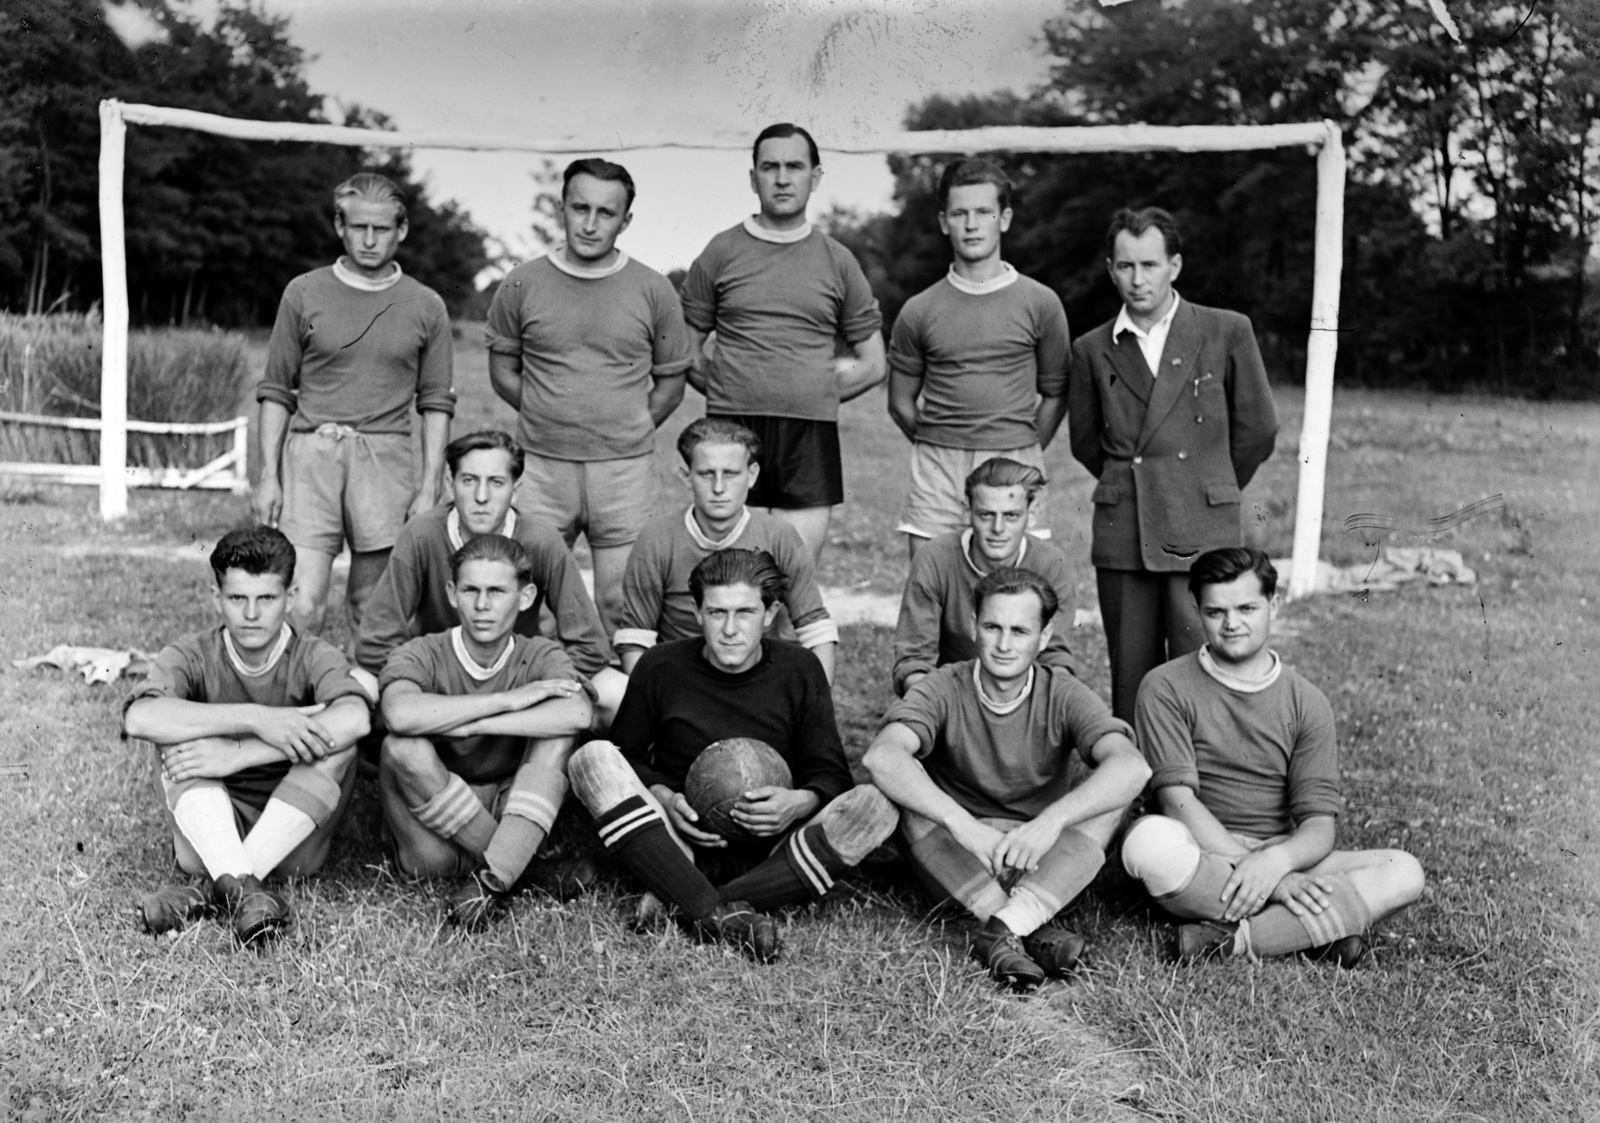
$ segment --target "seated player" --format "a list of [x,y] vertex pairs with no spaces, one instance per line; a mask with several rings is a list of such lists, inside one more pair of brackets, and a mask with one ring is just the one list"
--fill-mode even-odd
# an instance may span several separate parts
[[161,755],[161,784],[177,862],[185,873],[207,879],[201,886],[170,886],[147,895],[138,906],[144,926],[153,934],[176,928],[215,908],[231,916],[234,933],[244,944],[274,934],[292,919],[286,898],[262,883],[270,875],[297,876],[315,873],[323,864],[354,783],[353,746],[369,729],[370,690],[338,649],[316,637],[296,632],[285,619],[294,595],[295,549],[279,530],[260,526],[225,534],[210,555],[222,625],[183,638],[160,651],[146,680],[133,690],[123,719],[127,735],[154,743]]
[[685,464],[694,502],[684,512],[664,514],[651,521],[636,541],[624,575],[622,621],[614,639],[624,672],[630,673],[643,652],[656,643],[701,638],[698,609],[689,589],[689,578],[696,565],[713,551],[730,548],[765,551],[774,559],[785,578],[787,623],[774,614],[778,637],[787,638],[792,623],[793,638],[817,656],[831,684],[838,631],[816,588],[812,556],[791,524],[776,516],[746,507],[746,498],[759,473],[760,440],[748,428],[727,420],[702,418],[688,425],[677,440]]
[[[1058,603],[1051,583],[1029,570],[1010,568],[990,572],[977,583],[973,596],[979,650],[977,659],[938,667],[890,706],[863,763],[878,788],[899,806],[911,863],[927,884],[964,905],[983,925],[973,937],[972,954],[1000,981],[1023,988],[1072,970],[1085,947],[1082,937],[1051,921],[1095,878],[1124,813],[1150,776],[1125,723],[1114,718],[1099,697],[1063,669],[1039,663]],[[1067,764],[1074,749],[1093,767],[1087,777],[1074,785]]]
[[447,596],[462,620],[455,628],[409,641],[390,654],[380,678],[383,716],[390,732],[383,742],[379,771],[380,801],[400,872],[412,878],[467,877],[450,897],[449,919],[470,927],[483,923],[515,892],[530,885],[562,898],[580,893],[594,874],[589,863],[533,863],[534,855],[553,824],[567,791],[565,768],[576,737],[592,720],[590,691],[559,644],[546,638],[515,635],[515,622],[534,602],[529,555],[519,543],[498,534],[474,537],[453,554]]
[[[823,897],[840,875],[891,836],[896,822],[895,810],[872,785],[853,786],[835,721],[830,689],[817,657],[796,644],[764,637],[781,601],[786,578],[767,552],[732,549],[713,552],[692,569],[688,580],[702,632],[697,636],[654,646],[639,659],[611,733],[614,742],[592,741],[574,753],[569,771],[574,792],[594,816],[602,843],[651,893],[675,906],[680,920],[703,935],[739,945],[763,963],[779,954],[776,922],[762,912]],[[751,737],[770,744],[789,764],[794,787],[762,786],[748,791],[731,816],[756,839],[754,845],[734,846],[704,827],[683,793],[686,772],[703,748],[728,737]],[[718,868],[740,874],[718,889],[700,867],[715,856]],[[648,894],[640,910],[643,919],[657,902]]]
[[1276,569],[1261,551],[1237,547],[1206,551],[1192,565],[1188,583],[1198,605],[1206,642],[1199,651],[1170,661],[1148,674],[1139,690],[1136,713],[1139,744],[1154,773],[1151,783],[1161,814],[1142,817],[1128,832],[1122,847],[1123,865],[1167,912],[1180,919],[1178,955],[1183,962],[1211,954],[1259,958],[1321,948],[1347,968],[1364,958],[1370,924],[1418,899],[1425,873],[1415,858],[1400,850],[1335,851],[1335,819],[1341,807],[1333,710],[1322,693],[1281,661],[1268,642],[1278,609]]
[[1034,505],[1047,480],[1038,469],[1001,456],[982,463],[965,478],[965,491],[969,528],[931,538],[913,557],[902,600],[894,641],[894,687],[899,696],[937,666],[976,658],[979,650],[972,611],[974,588],[983,575],[1000,568],[1022,567],[1042,575],[1055,591],[1058,603],[1047,646],[1040,652],[1039,663],[1076,673],[1066,640],[1068,600],[1072,585],[1065,557],[1056,546],[1026,533]]
[[512,503],[524,466],[525,452],[507,433],[489,429],[459,437],[449,443],[444,452],[453,498],[409,520],[400,532],[386,568],[366,606],[355,649],[358,664],[375,674],[381,671],[390,653],[410,638],[446,631],[459,622],[447,594],[451,555],[473,537],[498,533],[518,541],[528,553],[534,602],[516,619],[515,633],[525,636],[539,636],[540,608],[548,603],[555,619],[556,635],[580,674],[590,677],[598,693],[602,721],[613,714],[627,683],[624,675],[607,666],[612,654],[594,604],[586,590],[577,565],[558,532],[545,524],[519,519]]

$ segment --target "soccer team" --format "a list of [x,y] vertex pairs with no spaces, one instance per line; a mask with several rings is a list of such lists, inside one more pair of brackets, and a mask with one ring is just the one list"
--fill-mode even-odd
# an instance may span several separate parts
[[[1424,871],[1406,852],[1335,850],[1339,766],[1331,706],[1270,648],[1278,579],[1270,560],[1241,545],[1240,494],[1275,442],[1274,402],[1248,319],[1179,299],[1180,231],[1164,210],[1121,210],[1107,232],[1106,267],[1123,301],[1117,318],[1072,341],[1060,299],[1001,259],[1012,186],[992,162],[957,159],[942,172],[938,221],[954,252],[948,276],[907,302],[885,348],[878,305],[855,257],[806,218],[823,167],[807,131],[782,123],[758,134],[750,177],[760,211],[710,240],[681,291],[618,248],[636,192],[627,170],[601,158],[574,161],[563,178],[564,242],[501,281],[486,325],[492,390],[518,413],[517,431],[448,436],[454,408],[449,322],[440,296],[403,274],[394,257],[407,232],[404,198],[387,178],[362,172],[335,189],[334,224],[345,254],[286,287],[258,394],[263,458],[255,527],[226,534],[210,557],[221,624],[166,647],[126,705],[126,733],[154,744],[177,863],[194,881],[163,886],[141,899],[140,921],[158,934],[218,913],[244,944],[273,935],[293,918],[279,883],[321,867],[366,761],[374,763],[386,845],[402,877],[452,879],[447,916],[476,927],[527,889],[570,899],[600,876],[594,861],[537,857],[569,793],[588,810],[604,852],[644,890],[632,920],[641,928],[672,923],[768,962],[781,951],[773,909],[813,900],[894,837],[919,879],[976,918],[971,950],[997,980],[1022,988],[1074,969],[1085,944],[1060,918],[1112,854],[1178,926],[1177,957],[1321,954],[1350,967],[1363,958],[1372,924],[1420,896]],[[910,487],[899,524],[912,558],[894,639],[893,702],[854,777],[838,732],[831,693],[838,633],[815,582],[833,507],[844,501],[837,408],[888,377],[890,416],[912,444]],[[1092,554],[1111,662],[1112,706],[1082,684],[1068,644],[1069,566],[1041,523],[1044,451],[1065,422],[1074,456],[1095,476]],[[789,764],[790,783],[752,786],[733,807],[738,840],[714,832],[685,798],[685,775],[705,746],[732,737],[765,741]],[[652,461],[657,429],[682,401],[687,382],[705,394],[708,410],[677,441],[693,501],[684,509],[658,507]],[[352,659],[320,638],[334,557],[348,544]],[[592,599],[569,550],[581,532],[594,559]],[[411,409],[421,414],[422,475],[413,476]]]

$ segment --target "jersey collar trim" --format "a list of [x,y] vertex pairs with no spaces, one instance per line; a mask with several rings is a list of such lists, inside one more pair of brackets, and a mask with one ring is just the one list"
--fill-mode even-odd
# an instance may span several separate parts
[[460,625],[451,629],[450,636],[453,651],[463,670],[476,681],[486,681],[500,672],[508,662],[515,644],[514,636],[507,636],[504,648],[491,666],[486,668],[476,662],[467,650],[462,635],[462,629]]
[[981,678],[981,663],[975,660],[973,667],[973,682],[981,705],[990,712],[998,716],[1005,716],[1019,709],[1029,697],[1034,686],[1036,670],[1035,666],[1029,666],[1026,685],[1013,700],[1004,703],[993,700],[984,690]]
[[[983,576],[988,572],[979,567],[972,554],[972,539],[975,531],[969,528],[961,534],[961,545],[963,558],[971,571],[979,577]],[[1029,537],[1024,532],[1016,559],[1008,564],[1012,566],[1023,566]]]
[[687,531],[694,543],[703,550],[715,551],[727,548],[740,538],[747,528],[752,517],[749,507],[744,508],[738,521],[728,535],[720,540],[713,540],[703,532],[694,516],[694,510],[692,504],[685,512],[684,520]]
[[286,623],[280,629],[279,634],[262,665],[252,668],[245,663],[226,629],[223,630],[223,640],[226,653],[235,671],[240,675],[247,678],[258,678],[266,676],[272,672],[286,651],[292,638],[292,627]]
[[[458,510],[452,507],[447,516],[445,526],[448,540],[452,551],[461,549],[466,540],[463,534]],[[498,533],[505,537],[515,538],[516,524],[516,512],[514,508],[508,510]]]
[[610,265],[603,268],[595,268],[581,265],[569,259],[566,250],[566,243],[562,242],[551,248],[547,256],[550,264],[562,272],[573,277],[587,280],[602,279],[616,274],[626,267],[631,259],[625,252],[618,250],[616,259]]
[[798,228],[790,231],[778,231],[769,229],[759,224],[754,216],[748,216],[742,221],[743,228],[747,233],[761,241],[778,244],[790,244],[802,241],[809,237],[814,228],[812,223],[808,221]]
[[974,282],[961,277],[956,271],[954,265],[951,266],[946,278],[949,283],[959,291],[971,295],[984,295],[999,291],[1016,283],[1020,276],[1014,266],[1006,262],[1002,262],[1002,274],[985,282]]
[[1215,661],[1207,645],[1200,648],[1197,655],[1200,666],[1208,675],[1228,689],[1243,693],[1260,693],[1274,684],[1282,673],[1281,661],[1276,651],[1270,652],[1272,659],[1271,667],[1262,678],[1253,679],[1241,676],[1221,666]]
[[333,273],[337,279],[346,285],[361,291],[372,292],[386,291],[398,283],[403,274],[398,262],[391,263],[394,271],[384,278],[376,280],[370,279],[359,273],[346,264],[347,258],[342,256],[333,263]]

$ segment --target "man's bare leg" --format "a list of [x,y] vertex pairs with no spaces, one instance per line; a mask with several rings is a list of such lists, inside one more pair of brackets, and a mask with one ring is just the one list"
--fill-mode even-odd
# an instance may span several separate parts
[[622,583],[632,545],[598,547],[591,544],[591,552],[593,564],[595,603],[608,637],[615,634],[620,622],[623,604]]
[[291,624],[302,633],[315,635],[320,634],[325,623],[326,608],[334,555],[308,547],[296,546],[295,586],[296,594],[290,613]]

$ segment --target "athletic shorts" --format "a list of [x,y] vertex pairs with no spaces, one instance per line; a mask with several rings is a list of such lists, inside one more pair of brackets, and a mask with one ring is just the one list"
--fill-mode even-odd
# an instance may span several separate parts
[[615,548],[631,546],[654,513],[657,488],[652,455],[597,461],[574,461],[549,458],[526,451],[524,469],[518,489],[516,505],[520,517],[541,521],[558,529],[570,549],[581,530],[592,548]]
[[[968,475],[983,462],[1001,456],[1044,471],[1042,448],[1037,444],[1015,449],[974,450],[950,448],[914,441],[911,465],[911,484],[896,531],[922,538],[929,538],[970,527],[970,516],[965,496],[965,482]],[[1046,496],[1042,489],[1035,503],[1029,532],[1038,538],[1049,538],[1052,534],[1045,524]]]
[[724,414],[716,417],[742,425],[756,433],[762,444],[759,475],[747,498],[747,504],[757,507],[781,509],[802,509],[833,506],[844,502],[843,474],[837,424],[833,422],[758,415]]
[[283,509],[279,527],[294,546],[336,556],[348,540],[352,552],[365,552],[392,549],[416,492],[411,435],[407,434],[363,433],[349,427],[328,423],[313,431],[288,433],[282,457]]

